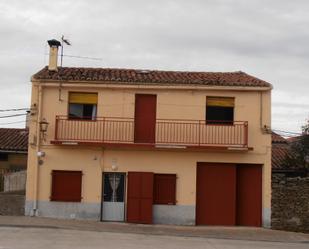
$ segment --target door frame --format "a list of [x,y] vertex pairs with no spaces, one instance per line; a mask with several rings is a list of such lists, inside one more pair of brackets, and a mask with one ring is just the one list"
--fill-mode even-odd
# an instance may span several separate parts
[[127,185],[127,172],[124,172],[102,171],[101,184],[101,197],[100,214],[100,221],[103,222],[114,222],[112,221],[103,220],[103,214],[104,210],[103,206],[104,200],[104,174],[108,174],[112,173],[125,175],[124,176],[124,189],[123,193],[124,197],[123,196],[124,208],[124,220],[118,222],[126,222],[126,207],[127,203],[126,203]]

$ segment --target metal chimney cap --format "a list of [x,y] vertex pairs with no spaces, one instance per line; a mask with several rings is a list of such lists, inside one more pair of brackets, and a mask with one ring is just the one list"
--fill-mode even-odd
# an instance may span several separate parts
[[62,45],[61,44],[58,40],[54,39],[50,40],[47,41],[50,47],[56,47],[54,46],[58,47]]

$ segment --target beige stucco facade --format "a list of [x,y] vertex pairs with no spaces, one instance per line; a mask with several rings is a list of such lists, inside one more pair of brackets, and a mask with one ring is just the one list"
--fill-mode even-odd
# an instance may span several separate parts
[[[176,206],[192,207],[188,224],[194,224],[194,213],[196,202],[196,168],[197,162],[206,162],[246,164],[263,164],[262,175],[262,193],[263,225],[267,227],[270,223],[271,191],[271,136],[266,130],[270,128],[271,120],[271,89],[266,88],[214,87],[188,87],[155,85],[151,86],[145,84],[135,85],[124,85],[77,82],[62,82],[60,86],[59,82],[41,82],[33,80],[31,105],[36,108],[30,119],[29,150],[26,201],[26,215],[57,216],[56,209],[65,207],[58,203],[51,207],[54,203],[50,202],[51,188],[51,170],[79,170],[83,171],[82,190],[82,200],[78,208],[71,206],[72,211],[65,212],[59,211],[59,217],[74,217],[99,219],[102,194],[102,172],[120,172],[139,171],[177,174]],[[79,92],[93,92],[98,93],[97,117],[119,117],[134,118],[135,94],[157,94],[157,119],[178,119],[205,120],[206,96],[223,96],[235,98],[234,121],[248,121],[248,146],[253,150],[226,150],[204,149],[196,150],[192,149],[176,148],[163,149],[157,148],[122,147],[114,148],[97,145],[58,145],[50,143],[55,137],[55,115],[68,115],[68,97],[70,91]],[[45,141],[42,138],[38,124],[41,119],[46,119],[49,123]],[[39,160],[37,156],[37,151],[44,151],[46,155]],[[73,212],[87,213],[88,207],[90,215],[78,215]],[[85,210],[80,205],[85,204]]]

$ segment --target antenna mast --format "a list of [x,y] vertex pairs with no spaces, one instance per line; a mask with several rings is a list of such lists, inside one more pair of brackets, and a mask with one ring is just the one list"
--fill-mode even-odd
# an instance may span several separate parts
[[62,35],[61,40],[61,68],[63,64],[63,47],[64,43],[70,46],[71,46],[71,44],[69,40],[64,38],[64,35]]

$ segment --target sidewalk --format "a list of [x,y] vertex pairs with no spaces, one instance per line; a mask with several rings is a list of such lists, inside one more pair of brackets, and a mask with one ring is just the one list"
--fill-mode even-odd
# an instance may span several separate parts
[[197,226],[183,226],[161,225],[148,225],[124,223],[104,222],[77,220],[69,220],[49,218],[16,216],[0,216],[0,227],[13,227],[38,228],[67,229],[72,230],[104,232],[121,233],[128,233],[150,235],[158,235],[207,238],[226,239],[238,240],[261,241],[275,242],[294,243],[309,243],[309,234],[280,231],[260,228],[238,227],[219,227]]

